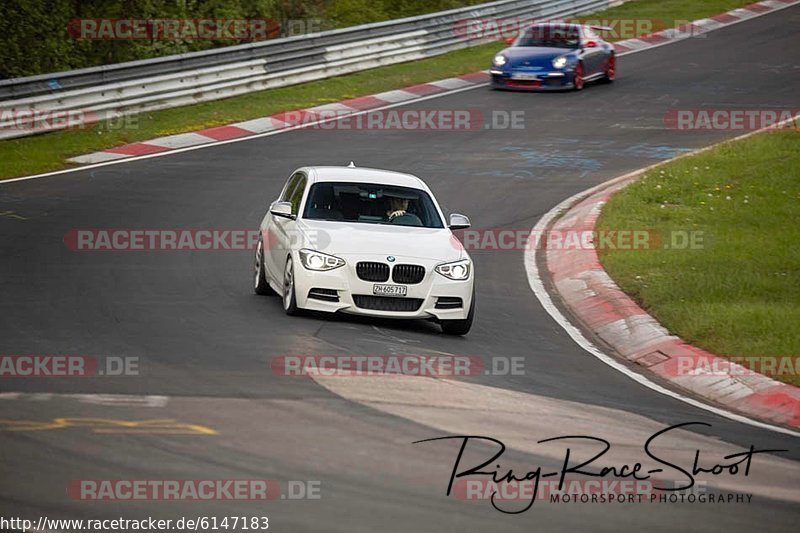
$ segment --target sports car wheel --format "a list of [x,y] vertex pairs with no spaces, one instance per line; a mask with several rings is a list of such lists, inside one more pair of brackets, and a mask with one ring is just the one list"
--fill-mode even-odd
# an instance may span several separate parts
[[616,76],[616,62],[615,55],[612,54],[609,58],[606,66],[605,73],[603,80],[607,83],[613,82]]
[[575,68],[574,75],[574,80],[573,82],[574,90],[579,91],[583,89],[585,84],[583,76],[583,67],[582,63],[578,63]]
[[271,295],[275,293],[270,286],[265,277],[264,264],[263,244],[261,240],[258,241],[255,257],[255,268],[254,266],[255,274],[254,292],[259,295]]
[[473,293],[471,304],[467,318],[462,320],[441,320],[441,326],[443,333],[450,335],[466,335],[470,330],[473,322],[475,311],[475,294]]
[[299,312],[296,302],[294,279],[293,264],[292,258],[290,256],[287,261],[284,274],[283,293],[283,306],[287,315],[297,315]]

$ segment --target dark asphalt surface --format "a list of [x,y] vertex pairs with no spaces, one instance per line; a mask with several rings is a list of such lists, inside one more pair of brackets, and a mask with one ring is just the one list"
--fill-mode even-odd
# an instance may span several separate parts
[[[583,352],[545,312],[528,287],[521,252],[476,253],[478,313],[473,331],[465,338],[444,337],[434,323],[284,316],[278,299],[252,295],[250,252],[75,253],[61,241],[68,230],[95,228],[197,228],[254,229],[292,169],[309,164],[345,164],[408,171],[426,180],[445,209],[469,214],[475,228],[531,229],[537,219],[564,198],[617,175],[732,136],[738,132],[685,132],[666,129],[662,118],[670,108],[800,108],[799,8],[792,8],[685,41],[619,59],[619,79],[614,85],[593,85],[581,93],[528,94],[477,89],[416,104],[421,109],[523,110],[526,129],[465,132],[302,131],[36,180],[0,185],[0,212],[11,209],[26,220],[0,217],[0,354],[76,354],[138,356],[143,363],[140,377],[38,380],[0,379],[1,392],[169,395],[166,408],[92,406],[66,397],[27,396],[0,400],[0,420],[44,420],[65,417],[130,419],[169,418],[215,428],[220,435],[103,435],[77,428],[31,432],[0,432],[0,515],[80,518],[267,515],[276,531],[512,531],[590,529],[599,531],[696,529],[709,531],[794,530],[800,513],[797,504],[760,498],[751,505],[543,506],[516,517],[497,513],[486,503],[464,503],[443,495],[453,458],[452,449],[414,447],[412,441],[439,435],[438,431],[346,401],[309,380],[275,377],[268,364],[273,357],[290,354],[365,354],[443,353],[525,358],[525,376],[469,378],[478,383],[633,413],[664,424],[703,420],[714,425],[704,433],[743,447],[788,448],[783,457],[800,458],[795,438],[726,420],[644,388]],[[64,495],[68,479],[181,479],[260,478],[322,481],[322,500],[249,502],[78,502]],[[515,452],[514,460],[527,465],[553,461]]]

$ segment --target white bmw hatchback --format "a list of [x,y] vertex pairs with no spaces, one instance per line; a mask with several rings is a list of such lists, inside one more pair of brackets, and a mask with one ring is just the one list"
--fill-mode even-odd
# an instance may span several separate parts
[[374,169],[356,168],[352,163],[347,167],[304,167],[292,173],[278,199],[272,203],[260,226],[260,236],[255,255],[255,293],[282,295],[284,309],[289,316],[307,310],[410,319],[433,319],[440,323],[445,334],[464,335],[470,330],[475,312],[474,289],[474,269],[471,259],[451,230],[469,228],[469,218],[453,213],[446,224],[441,210],[425,183],[413,175]]

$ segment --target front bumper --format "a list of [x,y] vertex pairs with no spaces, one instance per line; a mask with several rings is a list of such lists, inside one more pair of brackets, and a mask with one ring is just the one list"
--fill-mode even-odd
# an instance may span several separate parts
[[[570,70],[535,71],[537,72],[510,70],[502,70],[494,68],[490,70],[491,80],[491,87],[498,89],[543,91],[552,90],[561,90],[573,87],[574,76],[574,72]],[[514,79],[514,74],[535,75],[537,79]]]
[[[360,261],[382,262],[387,256],[345,258],[347,264],[334,270],[318,272],[305,269],[296,257],[295,262],[295,287],[297,306],[303,309],[333,313],[337,312],[378,317],[412,319],[462,320],[467,318],[472,301],[475,271],[473,266],[469,279],[461,281],[451,280],[435,272],[434,268],[439,262],[398,256],[395,264],[417,264],[425,267],[425,275],[420,283],[406,285],[408,294],[404,297],[373,296],[374,284],[397,285],[390,280],[385,282],[364,281],[356,274],[356,263]],[[414,310],[387,310],[371,308],[377,298],[396,298],[400,307],[405,308],[420,303]],[[394,307],[389,300],[380,300],[384,307]],[[453,308],[454,299],[460,299],[462,306]]]

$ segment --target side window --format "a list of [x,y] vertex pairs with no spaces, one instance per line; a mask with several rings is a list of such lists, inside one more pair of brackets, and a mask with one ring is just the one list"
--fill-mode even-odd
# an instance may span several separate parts
[[302,173],[296,173],[291,176],[286,186],[280,199],[281,202],[290,201],[293,193],[298,183],[303,176]]
[[306,186],[307,181],[305,175],[299,174],[299,179],[296,186],[287,200],[292,203],[292,214],[297,215],[299,211],[299,207],[302,200],[303,196]]

